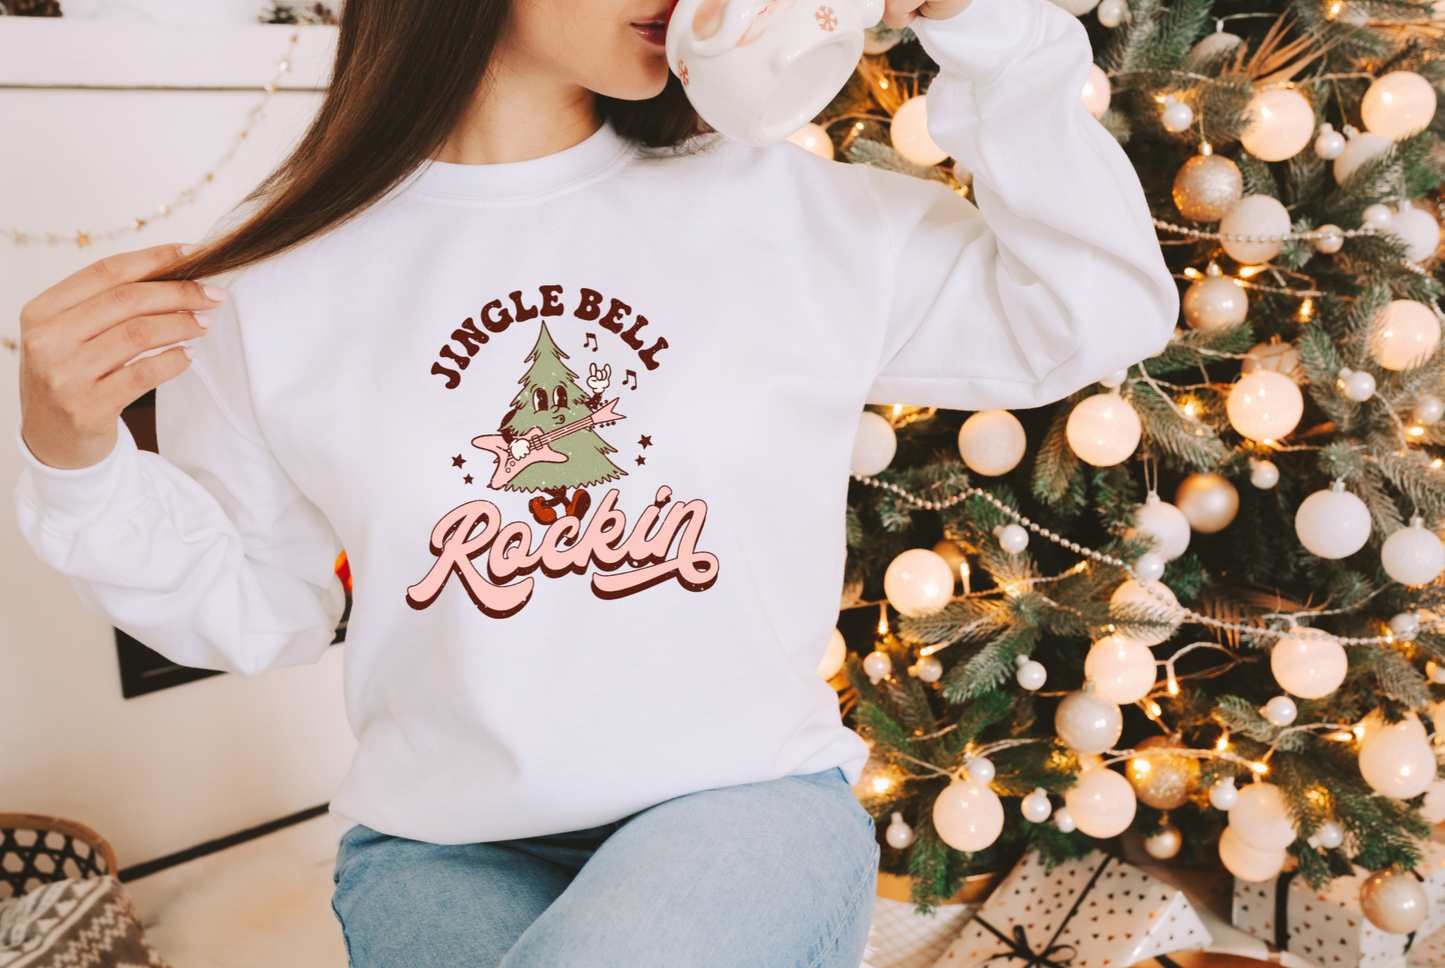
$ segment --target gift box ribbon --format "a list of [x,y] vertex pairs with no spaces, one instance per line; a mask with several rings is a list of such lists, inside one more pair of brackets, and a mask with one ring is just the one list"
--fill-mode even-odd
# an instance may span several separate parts
[[1012,937],[1006,935],[980,916],[975,916],[975,921],[1006,945],[1008,949],[989,958],[985,963],[1001,960],[1012,961],[1016,959],[1023,961],[1026,968],[1070,968],[1077,952],[1074,946],[1057,944],[1058,940],[1067,926],[1099,879],[1112,858],[1108,855],[1095,871],[1075,902],[1041,951],[1035,952],[1029,942],[1023,925],[1015,925]]

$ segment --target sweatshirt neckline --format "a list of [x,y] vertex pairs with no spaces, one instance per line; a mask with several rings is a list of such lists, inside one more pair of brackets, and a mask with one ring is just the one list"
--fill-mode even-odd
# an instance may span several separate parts
[[429,160],[422,165],[410,186],[412,191],[428,195],[458,198],[515,200],[519,198],[550,193],[586,182],[609,171],[629,154],[630,144],[615,131],[610,122],[604,121],[597,131],[576,145],[543,157],[510,163],[466,165]]

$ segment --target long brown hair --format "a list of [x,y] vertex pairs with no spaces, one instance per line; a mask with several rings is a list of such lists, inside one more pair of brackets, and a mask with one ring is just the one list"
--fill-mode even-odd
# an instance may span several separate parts
[[[285,251],[350,220],[386,194],[440,148],[464,114],[482,81],[509,17],[512,0],[347,0],[341,23],[331,82],[321,107],[296,149],[247,199],[255,213],[193,254],[165,268],[161,279],[201,279],[238,269]],[[705,128],[671,73],[662,94],[644,101],[627,101],[597,95],[598,109],[622,137],[653,147],[675,146]]]

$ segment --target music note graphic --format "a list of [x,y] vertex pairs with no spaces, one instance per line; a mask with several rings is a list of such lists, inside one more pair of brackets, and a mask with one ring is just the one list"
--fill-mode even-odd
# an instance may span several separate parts
[[590,349],[594,352],[598,351],[599,347],[596,334],[594,333],[587,333],[584,342],[584,348],[589,348],[588,343],[591,343]]
[[636,390],[638,384],[636,371],[626,370],[624,380],[622,385],[627,386],[627,379],[631,377],[632,383],[631,389]]

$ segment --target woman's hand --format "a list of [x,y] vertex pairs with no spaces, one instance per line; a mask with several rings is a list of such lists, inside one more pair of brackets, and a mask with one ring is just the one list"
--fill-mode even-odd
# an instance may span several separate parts
[[87,467],[102,461],[116,445],[116,419],[123,408],[148,391],[183,372],[194,353],[189,347],[178,347],[125,365],[140,354],[203,335],[209,319],[200,312],[216,307],[225,296],[224,290],[194,282],[139,282],[182,255],[183,246],[165,245],[108,257],[85,268],[40,294],[22,308],[20,386],[23,439],[34,456],[48,466],[73,469]]
[[886,0],[886,4],[883,22],[888,28],[899,29],[909,25],[918,15],[930,19],[947,19],[959,13],[968,6],[971,0]]

